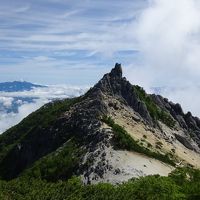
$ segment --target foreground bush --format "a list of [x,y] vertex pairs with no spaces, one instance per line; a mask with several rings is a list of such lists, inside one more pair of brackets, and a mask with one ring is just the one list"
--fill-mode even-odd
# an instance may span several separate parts
[[55,183],[42,180],[38,179],[19,178],[8,182],[0,181],[0,199],[5,200],[74,200],[100,200],[102,199],[109,200],[174,200],[180,199],[196,200],[200,199],[200,171],[198,170],[184,168],[182,169],[178,169],[174,171],[167,177],[161,177],[158,175],[143,177],[137,179],[133,179],[125,183],[118,185],[113,185],[105,183],[94,185],[88,185],[84,186],[81,182],[79,178],[75,177],[66,181],[59,181]]

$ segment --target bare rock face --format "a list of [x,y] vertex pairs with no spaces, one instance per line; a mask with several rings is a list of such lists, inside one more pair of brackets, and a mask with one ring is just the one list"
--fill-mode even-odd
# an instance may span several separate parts
[[191,150],[194,150],[193,146],[191,144],[188,140],[188,139],[185,138],[185,137],[175,134],[175,136],[179,142],[180,142],[187,148]]

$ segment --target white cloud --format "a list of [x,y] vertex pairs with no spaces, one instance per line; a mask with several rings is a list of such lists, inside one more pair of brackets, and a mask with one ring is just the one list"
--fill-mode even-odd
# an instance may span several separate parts
[[[46,103],[54,99],[61,99],[71,97],[79,96],[83,94],[87,89],[90,89],[87,87],[83,87],[60,85],[52,85],[54,86],[50,86],[43,88],[34,88],[34,89],[30,91],[16,92],[0,92],[0,103],[2,102],[5,107],[5,110],[0,112],[0,133],[4,132],[4,131],[20,122],[23,118],[27,116],[32,112],[36,110]],[[7,108],[8,108],[12,106],[12,104],[14,97],[23,97],[33,98],[33,102],[29,103],[27,102],[23,102],[20,100],[17,101],[18,106],[19,105],[17,113],[11,112],[7,113],[6,107]]]
[[18,13],[20,13],[28,11],[30,9],[30,5],[26,5],[21,7],[16,8],[15,12]]
[[181,103],[185,111],[191,110],[196,115],[200,117],[200,107],[198,102],[200,102],[199,88],[200,82],[200,6],[200,2],[196,0],[148,0],[149,6],[142,11],[138,16],[137,20],[131,25],[131,30],[136,40],[140,58],[139,63],[131,64],[126,68],[125,72],[129,79],[135,84],[139,84],[149,91],[152,86],[163,86],[168,88],[175,87],[176,89],[163,92],[162,95],[167,97],[173,101]]
[[40,62],[45,62],[49,60],[50,58],[46,56],[36,56],[38,57],[34,57],[33,60]]
[[13,100],[13,98],[12,97],[8,97],[0,96],[0,103],[2,103],[4,107],[5,106],[7,108],[11,107]]
[[63,98],[67,98],[75,96],[79,96],[83,94],[89,87],[87,86],[83,86],[81,87],[77,86],[59,85],[50,85],[46,87],[36,87],[29,91],[15,92],[0,92],[0,101],[1,99],[1,98],[7,100],[12,99],[12,97],[26,97],[39,98],[50,99]]
[[192,82],[199,80],[200,70],[199,64],[200,48],[200,3],[195,0],[154,0],[149,2],[149,7],[143,10],[143,11],[139,16],[137,20],[132,26],[134,29],[133,34],[135,34],[139,51],[142,58],[142,70],[147,77],[151,75],[151,79],[148,84],[161,85],[177,84],[181,85],[183,81]]

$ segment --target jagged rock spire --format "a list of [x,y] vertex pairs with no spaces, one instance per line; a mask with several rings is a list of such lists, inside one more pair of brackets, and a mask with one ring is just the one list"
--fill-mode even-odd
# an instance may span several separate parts
[[110,73],[105,74],[101,80],[96,84],[92,90],[92,92],[96,91],[97,88],[101,90],[100,91],[114,95],[115,94],[121,94],[122,80],[122,69],[121,64],[117,63],[116,63],[114,68],[112,69]]
[[110,75],[110,76],[115,77],[122,78],[122,69],[121,64],[117,63],[116,63],[114,68],[111,70]]

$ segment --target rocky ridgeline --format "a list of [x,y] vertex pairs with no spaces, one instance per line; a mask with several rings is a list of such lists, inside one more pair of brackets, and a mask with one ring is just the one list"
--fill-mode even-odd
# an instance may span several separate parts
[[[149,110],[148,105],[139,96],[131,83],[122,76],[122,69],[120,64],[116,64],[110,73],[104,75],[102,79],[92,88],[86,94],[82,96],[68,108],[64,109],[51,123],[44,127],[34,121],[32,122],[25,122],[30,126],[34,126],[25,132],[23,122],[14,128],[6,132],[0,139],[0,152],[6,152],[9,147],[11,149],[2,156],[0,155],[0,176],[5,179],[11,179],[17,177],[26,169],[32,166],[34,162],[63,146],[66,142],[75,137],[78,138],[79,144],[85,153],[81,157],[78,167],[77,165],[72,174],[81,175],[85,183],[89,183],[104,179],[106,173],[108,178],[121,174],[127,175],[128,173],[116,167],[114,163],[113,154],[113,140],[114,134],[111,128],[102,122],[102,116],[109,116],[111,107],[113,107],[116,112],[120,112],[119,106],[127,108],[132,112],[136,113],[138,117],[132,116],[133,120],[137,122],[141,122],[145,125],[156,129],[162,132],[162,128]],[[181,129],[184,134],[174,134],[177,140],[189,149],[198,151],[190,141],[191,140],[200,146],[200,121],[197,117],[193,117],[190,113],[184,114],[180,105],[170,102],[165,98],[158,95],[150,95],[144,94],[153,101],[153,105],[160,110],[164,110],[175,122],[175,126],[170,128],[171,132]],[[54,103],[46,106],[48,111],[48,106],[53,107]],[[141,172],[137,171],[141,175],[145,175]],[[14,135],[14,139],[10,139]],[[30,121],[33,119],[30,116]]]
[[[153,94],[154,95],[151,95],[152,98],[155,102],[160,108],[165,110],[169,112],[174,119],[180,126],[184,131],[186,136],[189,137],[191,137],[199,146],[200,148],[200,119],[197,117],[192,116],[191,112],[187,112],[185,115],[182,109],[180,104],[176,103],[176,104],[170,101],[169,102],[167,98],[163,98],[162,96]],[[187,140],[180,136],[176,136],[177,139],[187,147],[191,149],[193,149],[192,147]]]

